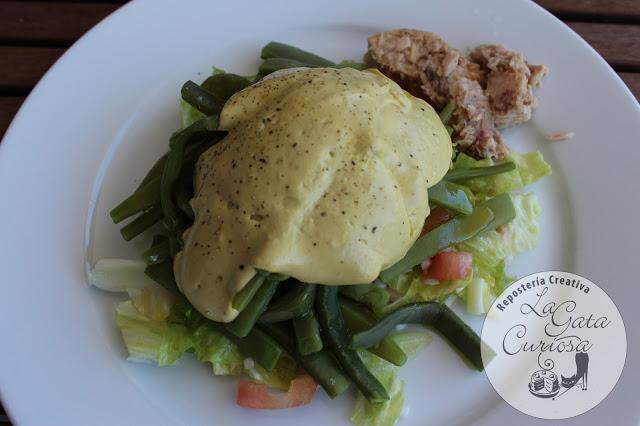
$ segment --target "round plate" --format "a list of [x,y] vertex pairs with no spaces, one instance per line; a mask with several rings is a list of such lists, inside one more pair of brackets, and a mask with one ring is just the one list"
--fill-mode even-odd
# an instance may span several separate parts
[[[640,289],[636,283],[637,247],[640,235],[634,216],[640,207],[638,183],[640,109],[635,99],[610,67],[575,33],[535,4],[523,0],[449,1],[407,0],[393,3],[377,0],[307,2],[247,0],[241,3],[201,1],[180,2],[138,0],[124,6],[78,41],[52,68],[29,96],[0,145],[1,246],[0,258],[3,274],[0,387],[4,404],[14,420],[22,425],[53,424],[220,424],[305,425],[347,424],[354,400],[351,394],[332,402],[321,392],[311,405],[291,410],[270,412],[243,410],[234,405],[236,379],[214,377],[207,368],[186,357],[179,366],[165,368],[129,363],[114,321],[114,307],[119,299],[86,286],[85,263],[101,256],[131,257],[139,252],[135,244],[124,244],[105,212],[130,192],[167,143],[168,134],[177,127],[179,86],[187,79],[203,79],[213,65],[242,74],[256,72],[260,47],[271,40],[285,41],[333,59],[358,58],[366,51],[366,36],[382,30],[405,27],[435,31],[461,50],[482,43],[502,43],[523,54],[533,63],[546,63],[552,71],[538,92],[540,106],[531,122],[503,133],[508,144],[519,151],[541,150],[555,173],[532,187],[543,205],[539,248],[514,260],[510,271],[522,276],[535,271],[561,269],[584,275],[604,288],[618,306],[628,326],[629,352],[623,377],[608,398],[591,412],[565,423],[635,423],[640,417],[640,406],[635,401],[635,379],[639,374],[638,332]],[[494,393],[484,375],[472,372],[437,335],[432,345],[402,369],[407,410],[401,424],[532,423],[537,421],[510,408]],[[544,131],[574,131],[574,140],[555,143],[544,142]],[[482,318],[468,318],[478,330]]]

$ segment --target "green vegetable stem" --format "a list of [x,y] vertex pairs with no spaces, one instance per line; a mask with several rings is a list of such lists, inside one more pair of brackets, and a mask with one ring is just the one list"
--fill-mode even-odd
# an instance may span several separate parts
[[442,303],[430,302],[408,304],[388,314],[370,328],[354,335],[352,339],[352,348],[367,347],[374,345],[382,340],[400,324],[421,324],[433,326],[438,331],[455,347],[468,358],[471,363],[480,371],[484,369],[481,356],[481,344],[480,337],[450,309]]

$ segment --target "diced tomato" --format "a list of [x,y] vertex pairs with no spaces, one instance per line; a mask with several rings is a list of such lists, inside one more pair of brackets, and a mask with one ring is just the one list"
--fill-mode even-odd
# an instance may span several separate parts
[[467,252],[443,251],[433,256],[430,261],[426,269],[423,269],[423,277],[442,281],[464,279],[468,277],[472,268],[472,255]]
[[440,207],[434,207],[430,212],[425,221],[421,236],[428,232],[434,229],[450,220],[452,216],[447,209]]
[[286,393],[275,394],[268,391],[267,385],[261,383],[250,381],[242,381],[239,383],[237,397],[237,404],[242,407],[256,409],[281,409],[295,407],[310,403],[314,397],[317,387],[317,383],[308,375],[304,375],[296,378],[291,381],[289,389]]

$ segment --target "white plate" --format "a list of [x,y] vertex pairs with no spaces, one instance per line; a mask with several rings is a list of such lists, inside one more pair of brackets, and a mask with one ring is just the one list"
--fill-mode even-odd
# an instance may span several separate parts
[[[217,378],[188,357],[177,367],[163,368],[127,363],[112,311],[117,299],[87,287],[85,279],[85,221],[95,211],[94,245],[89,252],[90,259],[102,255],[124,256],[136,254],[136,248],[122,242],[105,211],[129,192],[166,145],[168,136],[178,123],[178,92],[186,79],[202,79],[214,65],[243,74],[255,71],[260,47],[270,40],[289,42],[334,59],[359,58],[366,49],[366,36],[384,29],[411,27],[438,32],[457,47],[467,48],[477,44],[499,42],[525,54],[532,63],[546,63],[552,72],[538,92],[541,106],[530,123],[504,133],[508,144],[520,150],[541,149],[555,173],[534,187],[544,207],[540,248],[515,260],[511,271],[521,275],[540,270],[561,269],[585,275],[605,288],[617,304],[627,324],[629,351],[623,376],[611,395],[597,408],[565,424],[637,424],[640,414],[635,381],[640,377],[638,333],[640,291],[637,282],[638,225],[640,144],[640,107],[621,80],[590,47],[563,24],[534,4],[523,0],[461,1],[337,1],[312,2],[258,1],[230,2],[137,0],[123,7],[77,42],[45,76],[22,107],[0,146],[1,245],[0,260],[2,268],[0,380],[3,401],[13,420],[22,425],[41,424],[232,424],[295,425],[347,424],[352,404],[351,395],[330,402],[323,394],[309,406],[281,412],[253,412],[235,407],[235,379]],[[439,339],[401,371],[406,384],[406,403],[410,413],[400,424],[535,423],[539,421],[516,412],[495,395],[484,375],[471,373]],[[574,140],[552,144],[542,140],[543,131],[575,131]]]

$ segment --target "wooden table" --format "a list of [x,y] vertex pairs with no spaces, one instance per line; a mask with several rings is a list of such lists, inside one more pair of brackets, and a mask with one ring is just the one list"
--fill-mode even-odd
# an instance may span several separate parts
[[[25,98],[37,82],[52,64],[83,34],[106,16],[120,7],[125,1],[112,0],[35,2],[31,1],[10,1],[0,0],[0,136],[4,135],[6,129]],[[537,2],[564,21],[596,49],[608,62],[627,84],[636,97],[640,99],[640,0],[537,0]],[[8,425],[8,419],[0,405],[0,425]]]

